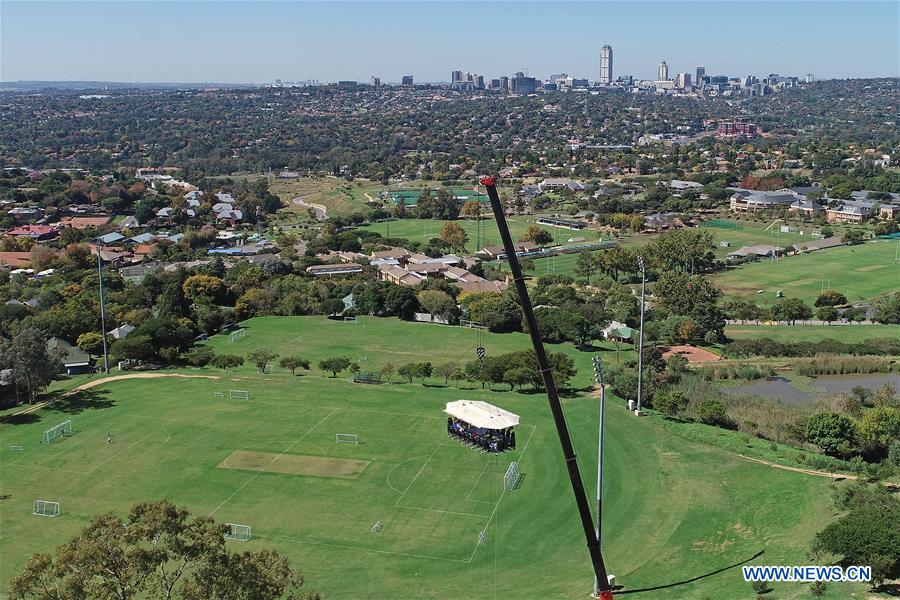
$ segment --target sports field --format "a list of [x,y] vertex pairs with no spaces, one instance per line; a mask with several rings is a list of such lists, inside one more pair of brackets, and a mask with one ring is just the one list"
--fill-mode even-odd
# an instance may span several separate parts
[[[587,598],[591,574],[554,428],[543,395],[402,384],[360,387],[338,377],[238,374],[202,368],[193,372],[210,378],[133,379],[111,382],[20,419],[0,423],[0,556],[0,579],[5,583],[34,551],[50,551],[102,510],[123,513],[135,501],[164,497],[222,521],[252,526],[253,541],[229,542],[239,548],[276,547],[304,572],[308,588],[331,598]],[[610,570],[636,598],[753,598],[751,587],[742,580],[737,563],[804,564],[806,542],[830,517],[829,480],[767,467],[666,433],[657,416],[638,420],[612,401],[607,413],[604,543]],[[487,400],[521,415],[517,450],[499,455],[479,455],[446,436],[443,404],[461,397]],[[597,401],[586,395],[563,401],[587,487],[594,489]],[[391,353],[398,344],[417,351],[422,326],[383,320],[407,331],[404,337],[382,337],[378,328],[332,324],[336,327],[354,327],[358,345]],[[303,323],[284,319],[281,328],[293,352],[317,361],[320,351],[342,342],[317,340]],[[75,435],[48,445],[38,443],[44,430],[71,418]],[[32,502],[37,499],[59,501],[62,514],[56,518],[32,516]],[[502,477],[510,461],[517,461],[524,476],[518,489],[504,490]],[[778,598],[807,598],[807,586],[774,585]],[[864,587],[834,585],[826,597],[843,598]],[[359,444],[335,444],[336,433],[358,434]],[[249,391],[250,400],[229,399],[230,388]],[[503,336],[489,334],[488,347],[501,347]],[[262,328],[251,322],[245,342],[251,340]],[[416,358],[433,358],[437,348]]]
[[[779,259],[775,261],[758,261],[709,277],[712,281],[726,293],[751,297],[763,304],[771,304],[776,298],[775,293],[781,289],[786,297],[799,297],[811,305],[822,290],[830,288],[844,293],[851,302],[872,298],[884,292],[900,290],[900,263],[898,257],[900,242],[876,240],[853,246],[843,246]],[[761,289],[765,293],[756,295],[756,291]]]
[[727,336],[735,339],[746,338],[768,338],[778,341],[786,342],[815,341],[826,339],[834,339],[849,343],[862,341],[875,338],[900,338],[900,325],[857,325],[853,324],[839,325],[783,326],[749,325],[731,325],[727,326],[725,331]]
[[[405,219],[368,224],[363,227],[386,236],[406,238],[412,241],[424,241],[439,237],[443,221],[430,219]],[[467,251],[475,252],[486,246],[502,244],[495,221],[489,216],[481,220],[480,248],[478,248],[478,225],[476,221],[463,219],[453,221],[462,227],[468,235]],[[555,243],[564,244],[571,238],[583,238],[589,241],[601,239],[599,232],[587,229],[575,230],[538,225],[543,229],[551,233]],[[533,216],[516,216],[506,218],[514,240],[520,240],[528,227],[535,224]]]

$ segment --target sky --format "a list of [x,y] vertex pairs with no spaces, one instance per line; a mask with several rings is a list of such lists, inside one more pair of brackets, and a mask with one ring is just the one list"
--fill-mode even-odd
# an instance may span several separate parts
[[275,79],[335,81],[340,79],[367,82],[374,75],[389,83],[411,73],[417,82],[449,81],[452,69],[482,74],[488,79],[521,70],[540,79],[561,72],[592,80],[599,78],[599,51],[606,42],[614,48],[614,77],[625,74],[655,80],[659,61],[668,62],[670,77],[704,64],[708,75],[815,75],[817,79],[859,77],[900,76],[900,2],[741,1],[571,2],[311,2],[242,0],[196,1],[158,0],[154,2],[123,0],[80,1],[0,0],[0,80],[91,80],[98,81],[272,83]]

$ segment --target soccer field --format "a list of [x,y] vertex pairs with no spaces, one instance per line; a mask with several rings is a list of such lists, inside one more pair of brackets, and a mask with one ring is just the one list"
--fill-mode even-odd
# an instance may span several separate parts
[[[238,548],[276,547],[306,576],[308,588],[331,598],[573,598],[589,593],[591,572],[554,428],[543,395],[413,384],[355,385],[341,378],[233,373],[204,369],[192,372],[204,378],[137,378],[104,384],[39,411],[0,423],[0,578],[5,584],[33,552],[50,551],[85,525],[91,515],[105,511],[124,513],[134,501],[165,498],[223,522],[251,525],[253,540],[228,542]],[[804,564],[807,540],[830,519],[829,480],[766,467],[665,433],[658,416],[637,419],[611,400],[607,415],[604,545],[610,571],[637,597],[656,598],[655,586],[675,585],[668,593],[680,598],[753,598],[736,565],[747,560],[757,564]],[[515,450],[498,455],[480,454],[447,437],[444,403],[461,398],[486,400],[522,415]],[[597,400],[586,395],[564,400],[587,489],[595,488]],[[43,431],[70,418],[74,434],[50,444],[39,444]],[[31,515],[36,499],[60,502],[61,516],[54,518]],[[518,489],[504,490],[503,475],[511,461],[517,461],[524,476]],[[779,598],[806,597],[805,586],[775,585]],[[359,343],[377,344],[376,327],[357,329]],[[862,587],[832,586],[829,597],[839,598]],[[299,338],[295,351],[314,360],[320,357]],[[358,435],[359,444],[335,442],[337,433]],[[230,399],[230,389],[248,390],[249,400]],[[410,339],[423,330],[412,324],[405,325]]]
[[[843,246],[774,260],[761,260],[710,276],[710,280],[728,294],[748,296],[763,304],[771,304],[775,299],[775,293],[780,289],[786,297],[799,297],[811,305],[824,289],[833,289],[844,293],[850,302],[870,299],[882,293],[900,290],[900,264],[899,260],[900,242],[895,241],[877,240],[854,246]],[[758,289],[764,290],[763,294],[755,294]]]

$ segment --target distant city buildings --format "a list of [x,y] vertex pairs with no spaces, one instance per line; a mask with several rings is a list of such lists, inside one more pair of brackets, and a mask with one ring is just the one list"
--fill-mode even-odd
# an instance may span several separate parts
[[406,86],[410,86],[414,85],[414,79],[412,75],[404,75],[402,78],[402,85]]
[[704,66],[701,65],[696,67],[695,78],[695,86],[701,86],[703,85],[706,73]]
[[371,79],[371,83],[373,87],[378,88],[381,86],[381,81],[379,77],[372,76]]
[[658,67],[658,74],[657,81],[667,81],[669,77],[668,76],[668,66],[666,61],[662,61]]
[[613,49],[609,44],[602,46],[601,55],[600,77],[599,82],[602,85],[610,85],[613,80]]

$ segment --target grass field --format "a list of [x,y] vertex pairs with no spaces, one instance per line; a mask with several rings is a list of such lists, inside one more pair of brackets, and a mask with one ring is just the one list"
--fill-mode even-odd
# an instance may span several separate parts
[[[799,297],[811,305],[825,286],[844,293],[851,302],[873,298],[881,293],[900,289],[900,263],[896,262],[900,242],[877,240],[854,246],[844,246],[783,258],[776,261],[758,261],[709,277],[712,281],[726,293],[751,297],[765,305],[774,302],[776,291],[783,290],[785,297]],[[764,290],[763,295],[754,293],[760,289]]]
[[[428,219],[405,219],[395,221],[372,223],[364,228],[393,237],[407,238],[411,241],[425,241],[439,236],[443,221]],[[601,236],[599,232],[587,229],[578,231],[553,227],[539,226],[552,234],[556,243],[564,244],[571,238],[580,237],[590,241],[598,240]],[[492,216],[481,220],[481,248],[491,245],[501,245],[499,232]],[[506,218],[514,240],[520,240],[529,226],[534,224],[534,216],[515,216]],[[477,251],[478,227],[476,220],[455,220],[467,232],[469,239],[467,250],[473,253]]]
[[[101,511],[123,512],[135,501],[164,497],[222,521],[252,525],[252,542],[228,542],[238,549],[271,546],[286,554],[306,576],[308,589],[320,591],[328,598],[587,598],[591,574],[560,451],[544,395],[402,384],[358,387],[342,378],[252,374],[246,368],[233,374],[204,368],[195,373],[219,378],[135,379],[107,383],[28,416],[0,423],[0,579],[5,583],[34,551],[50,551]],[[738,563],[804,564],[807,540],[830,519],[829,480],[775,469],[669,434],[657,418],[637,419],[612,401],[607,413],[604,543],[610,570],[636,598],[754,598],[751,587],[742,580]],[[468,355],[456,330],[381,320],[384,324],[347,325],[322,319],[276,318],[251,320],[245,340],[233,343],[214,338],[212,346],[254,349],[253,340],[316,360],[349,344],[348,353],[395,358],[418,353],[417,360]],[[517,450],[499,455],[477,454],[446,437],[443,403],[463,397],[486,400],[521,414]],[[587,395],[563,401],[587,487],[592,490],[596,465],[596,401]],[[66,419],[73,420],[75,435],[49,445],[38,444],[42,431]],[[518,490],[505,491],[500,483],[509,461],[518,461],[525,478]],[[33,499],[60,501],[62,515],[55,519],[30,515]],[[525,336],[488,335],[487,349],[526,348]],[[808,598],[807,586],[775,584],[777,598]],[[863,586],[832,585],[826,598],[843,598],[864,592]],[[250,391],[250,401],[214,396],[231,388]],[[335,444],[335,433],[358,433],[360,444]],[[589,354],[578,353],[581,370],[586,373]],[[25,452],[10,452],[9,445],[24,445]],[[378,520],[384,525],[378,534],[370,530]]]
[[769,338],[781,342],[818,341],[824,339],[835,339],[844,342],[858,342],[874,338],[895,338],[900,337],[900,326],[894,325],[879,325],[783,326],[748,325],[731,325],[726,327],[726,336],[733,338]]

